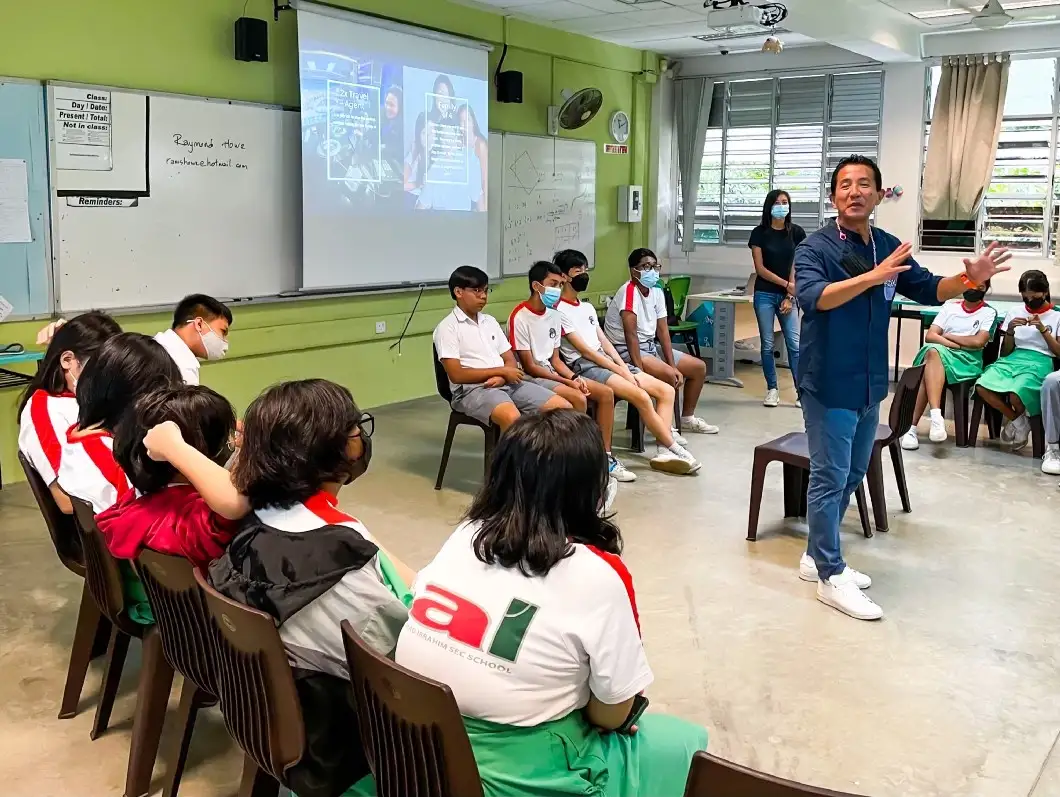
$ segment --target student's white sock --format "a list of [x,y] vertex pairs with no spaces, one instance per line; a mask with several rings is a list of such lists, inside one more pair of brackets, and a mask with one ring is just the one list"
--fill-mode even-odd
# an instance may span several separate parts
[[681,455],[684,454],[685,450],[681,445],[675,442],[669,447],[669,451],[677,455]]
[[1051,451],[1060,451],[1060,444],[1054,443],[1047,443],[1046,450]]
[[937,408],[930,409],[930,418],[933,422],[934,420],[943,421],[944,419],[942,410]]

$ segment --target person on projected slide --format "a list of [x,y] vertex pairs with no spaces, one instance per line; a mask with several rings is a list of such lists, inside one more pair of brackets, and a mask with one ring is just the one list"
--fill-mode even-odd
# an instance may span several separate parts
[[473,209],[480,212],[486,211],[486,207],[488,163],[488,143],[480,129],[473,110],[469,105],[461,105],[457,113],[457,117],[464,133],[468,151],[469,163],[469,196],[471,200]]

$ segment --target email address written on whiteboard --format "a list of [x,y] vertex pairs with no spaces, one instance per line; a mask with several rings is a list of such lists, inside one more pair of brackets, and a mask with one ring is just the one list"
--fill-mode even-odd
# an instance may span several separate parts
[[[167,166],[191,167],[209,169],[225,169],[248,170],[248,164],[236,158],[248,152],[245,143],[229,138],[216,144],[214,138],[198,140],[179,132],[172,135],[173,146],[187,154],[169,156],[164,160]],[[218,150],[215,158],[213,150]]]

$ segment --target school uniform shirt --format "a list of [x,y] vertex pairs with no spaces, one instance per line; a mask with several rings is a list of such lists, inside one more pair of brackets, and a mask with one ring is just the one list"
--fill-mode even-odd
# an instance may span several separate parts
[[[834,221],[808,236],[796,249],[795,260],[797,298],[803,312],[798,377],[798,386],[827,408],[860,410],[881,402],[888,394],[889,380],[888,371],[889,331],[891,303],[896,291],[922,305],[939,305],[937,290],[941,278],[924,269],[911,258],[905,262],[910,269],[899,274],[894,283],[873,287],[840,306],[829,310],[817,310],[818,300],[827,286],[851,278],[839,263],[848,254],[858,255],[867,265],[873,262],[872,244],[863,241],[859,234],[845,230],[843,240]],[[870,228],[876,247],[876,263],[881,262],[901,245],[897,237],[876,228]]]
[[512,348],[517,351],[529,351],[534,361],[543,367],[552,370],[551,360],[556,350],[562,346],[562,320],[557,310],[545,308],[539,313],[526,301],[517,306],[510,316],[508,324],[508,337]]
[[198,359],[179,335],[174,330],[170,329],[157,334],[154,339],[165,348],[180,370],[182,378],[186,384],[195,386],[200,384],[200,363]]
[[997,316],[997,310],[983,303],[969,311],[963,299],[957,299],[945,303],[931,324],[942,329],[943,334],[949,334],[972,337],[982,331],[991,332]]
[[631,280],[625,283],[616,293],[608,308],[605,318],[604,331],[608,338],[613,344],[625,346],[626,342],[621,316],[622,311],[631,312],[636,316],[637,336],[638,342],[642,344],[654,341],[657,336],[657,323],[660,318],[665,320],[667,316],[665,297],[661,288],[654,287],[645,295],[637,283]]
[[[1043,325],[1049,329],[1056,338],[1060,338],[1060,313],[1054,307],[1035,313],[1024,306],[1020,306],[1009,311],[1002,324],[1002,329],[1007,332],[1012,321],[1018,318],[1028,319],[1036,314]],[[1014,331],[1015,347],[1041,352],[1051,358],[1054,356],[1043,336],[1035,327],[1029,325],[1017,326]]]
[[463,367],[478,369],[500,368],[504,366],[503,354],[511,350],[511,346],[501,327],[494,317],[485,313],[479,313],[476,319],[472,319],[457,306],[438,324],[433,333],[434,346],[439,360],[457,359]]
[[478,524],[468,521],[457,528],[430,564],[418,574],[408,621],[399,638],[396,662],[420,674],[442,682],[452,688],[462,715],[511,726],[530,727],[565,717],[587,704],[591,693],[606,704],[620,703],[643,691],[654,680],[641,640],[632,578],[619,557],[576,543],[572,555],[558,562],[545,577],[526,577],[516,568],[485,564],[475,557],[473,539]]
[[64,437],[64,445],[57,480],[60,487],[67,495],[80,499],[90,504],[97,515],[115,504],[119,498],[131,489],[131,485],[113,454],[113,439],[110,433],[102,430],[94,431],[75,439],[73,434],[77,426],[70,426]]
[[[795,249],[807,237],[804,228],[792,222],[789,229],[776,230],[770,225],[759,225],[751,233],[748,243],[749,248],[761,248],[763,265],[765,269],[786,281],[790,281]],[[754,292],[786,295],[786,288],[763,278],[756,278]]]
[[56,481],[67,431],[77,421],[78,405],[72,392],[53,395],[43,390],[37,390],[32,395],[21,412],[18,442],[19,450],[26,458],[48,486]]
[[575,333],[594,352],[602,351],[603,347],[599,340],[598,330],[599,326],[595,307],[590,302],[582,301],[572,302],[562,298],[557,308],[561,319],[561,333],[563,337],[561,344],[561,355],[569,365],[583,356],[567,339],[568,334]]
[[145,548],[160,553],[184,557],[203,570],[223,553],[239,526],[239,521],[231,521],[213,512],[195,489],[189,484],[172,484],[154,493],[143,494],[136,490],[129,490],[113,505],[98,515],[96,521],[111,554],[120,559],[133,559]]

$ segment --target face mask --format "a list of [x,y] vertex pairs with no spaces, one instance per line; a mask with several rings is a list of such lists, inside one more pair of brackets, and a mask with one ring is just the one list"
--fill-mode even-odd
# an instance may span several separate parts
[[771,214],[774,219],[783,219],[787,217],[789,213],[789,207],[786,205],[775,204],[771,209]]
[[1024,299],[1027,308],[1033,311],[1037,311],[1044,307],[1049,301],[1043,297],[1038,297],[1033,299]]
[[556,307],[560,301],[562,290],[560,287],[554,286],[547,286],[540,295],[543,303],[547,308],[552,309]]
[[658,272],[654,269],[649,269],[645,271],[638,271],[638,280],[642,286],[650,290],[658,284],[660,276]]
[[368,469],[372,454],[372,439],[362,434],[360,438],[362,443],[363,451],[362,456],[352,463],[349,477],[346,484],[349,484],[364,474]]
[[585,273],[576,276],[571,279],[571,285],[576,292],[582,292],[586,290],[589,284],[590,279],[589,274]]
[[614,501],[617,495],[617,480],[609,476],[603,505],[599,512],[600,517],[604,517],[610,514]]
[[208,327],[209,331],[204,334],[200,332],[199,335],[207,356],[207,360],[218,360],[222,359],[226,356],[228,348],[228,342],[221,338],[213,329]]
[[963,296],[964,300],[970,304],[977,304],[984,300],[985,294],[985,290],[969,289],[964,292]]

